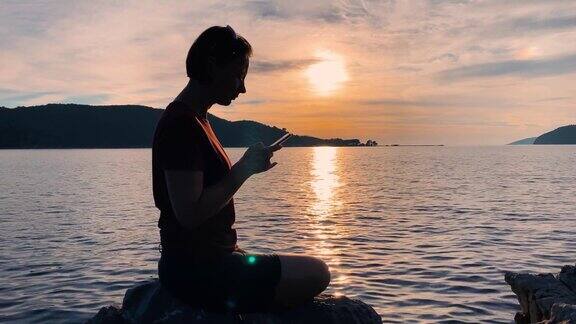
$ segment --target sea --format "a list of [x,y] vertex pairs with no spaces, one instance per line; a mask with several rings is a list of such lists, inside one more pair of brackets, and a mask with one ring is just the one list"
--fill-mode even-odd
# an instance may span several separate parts
[[[327,293],[358,299],[372,306],[386,323],[422,322],[427,323],[512,323],[520,304],[504,280],[504,272],[558,272],[563,265],[576,263],[576,146],[504,146],[432,147],[400,146],[396,147],[336,147],[284,148],[274,154],[277,166],[248,180],[235,195],[236,224],[239,246],[249,252],[308,255],[320,258],[330,266],[332,277]],[[48,150],[0,150],[0,323],[75,323],[87,321],[103,306],[121,303],[126,289],[157,277],[159,234],[157,224],[159,213],[152,202],[151,149],[52,149]],[[234,163],[241,157],[245,148],[228,148],[227,152]]]

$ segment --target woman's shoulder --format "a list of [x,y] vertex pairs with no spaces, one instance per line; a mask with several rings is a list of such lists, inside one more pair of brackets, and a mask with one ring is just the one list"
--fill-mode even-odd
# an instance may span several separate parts
[[202,127],[197,119],[195,115],[185,110],[182,103],[176,102],[171,102],[166,108],[159,119],[156,126],[155,137],[160,137],[162,138],[176,136],[191,136],[195,138],[201,138],[203,131]]
[[167,106],[162,114],[160,121],[166,124],[188,128],[198,128],[199,124],[197,118],[193,112],[183,103],[179,101],[173,101]]
[[185,103],[184,103],[180,101],[176,100],[171,102],[170,102],[166,107],[163,114],[165,116],[176,117],[174,116],[186,117],[190,117],[188,118],[194,117],[194,115]]
[[167,105],[166,110],[166,111],[179,112],[185,112],[187,109],[187,105],[183,102],[179,100],[174,100]]

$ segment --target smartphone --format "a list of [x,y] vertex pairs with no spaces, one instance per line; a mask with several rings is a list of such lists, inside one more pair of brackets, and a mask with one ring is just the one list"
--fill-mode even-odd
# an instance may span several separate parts
[[284,143],[285,141],[289,139],[292,135],[291,133],[286,133],[279,139],[270,145],[271,146],[273,146]]

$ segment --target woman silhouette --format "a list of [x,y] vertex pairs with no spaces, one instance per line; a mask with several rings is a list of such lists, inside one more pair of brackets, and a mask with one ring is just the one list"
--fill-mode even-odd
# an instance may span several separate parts
[[330,279],[329,269],[323,261],[310,256],[247,253],[238,247],[236,232],[232,227],[235,217],[233,196],[243,183],[253,175],[270,170],[277,164],[269,161],[281,146],[265,147],[261,142],[250,146],[239,161],[232,165],[207,119],[207,112],[214,103],[227,106],[241,93],[247,93],[244,83],[252,50],[250,44],[230,27],[213,26],[207,29],[194,41],[188,53],[186,66],[189,82],[177,97],[166,108],[156,126],[152,150],[153,192],[156,207],[160,210],[159,226],[162,250],[158,268],[161,284],[176,297],[189,304],[216,311],[251,312],[296,306],[313,298],[328,286]]

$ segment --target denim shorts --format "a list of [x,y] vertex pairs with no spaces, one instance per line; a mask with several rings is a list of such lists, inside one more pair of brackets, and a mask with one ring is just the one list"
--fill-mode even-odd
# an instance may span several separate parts
[[277,309],[281,306],[274,304],[275,290],[280,280],[281,274],[281,263],[277,254],[253,254],[237,251],[218,258],[204,261],[184,257],[180,254],[168,253],[164,250],[158,265],[159,278],[162,285],[176,298],[193,307],[197,307],[216,312],[233,313],[261,312]]

